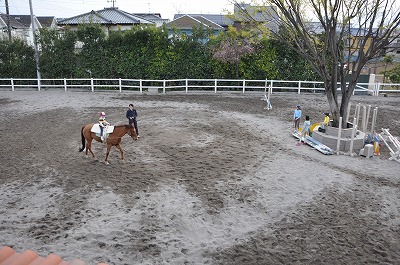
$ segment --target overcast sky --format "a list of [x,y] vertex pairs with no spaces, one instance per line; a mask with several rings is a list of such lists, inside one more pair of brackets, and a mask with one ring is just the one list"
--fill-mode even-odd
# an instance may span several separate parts
[[[113,5],[121,10],[131,13],[160,13],[163,18],[172,20],[174,14],[202,13],[203,14],[226,14],[226,10],[233,11],[233,6],[229,0],[115,0],[114,4],[112,0],[32,0],[33,11],[36,16],[54,16],[58,18],[66,18],[75,16],[95,10],[100,10],[106,7],[112,7]],[[8,0],[10,15],[30,15],[29,0]],[[5,4],[5,0],[0,0],[0,13],[6,13]]]

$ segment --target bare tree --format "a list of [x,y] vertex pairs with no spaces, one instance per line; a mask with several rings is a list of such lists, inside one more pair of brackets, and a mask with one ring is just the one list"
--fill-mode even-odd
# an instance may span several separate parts
[[[287,44],[298,52],[308,61],[323,80],[327,97],[334,122],[333,126],[337,126],[341,115],[345,123],[351,95],[352,96],[362,69],[369,60],[379,58],[382,53],[399,35],[398,29],[400,22],[400,9],[396,4],[396,0],[265,0],[260,4],[255,3],[259,9],[264,7],[269,13],[265,18],[270,24],[274,24],[278,27],[271,27],[270,32],[272,36]],[[239,16],[249,21],[256,21],[253,14],[242,8],[243,14]],[[237,1],[232,1],[236,8],[243,6]],[[262,25],[258,24],[261,30]],[[276,7],[266,9],[271,6]]]

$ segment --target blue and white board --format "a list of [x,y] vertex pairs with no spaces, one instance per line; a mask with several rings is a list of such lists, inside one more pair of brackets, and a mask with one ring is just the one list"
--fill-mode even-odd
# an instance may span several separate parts
[[[308,135],[306,135],[304,142],[310,146],[314,148],[324,154],[329,155],[333,154],[335,152],[332,149],[316,140],[310,136]],[[301,137],[301,133],[297,131],[295,132],[293,132],[293,136],[300,140]]]

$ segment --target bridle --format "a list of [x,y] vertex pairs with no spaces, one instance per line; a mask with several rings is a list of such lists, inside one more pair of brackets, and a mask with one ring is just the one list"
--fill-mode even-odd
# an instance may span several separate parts
[[130,135],[133,140],[134,140],[134,137],[133,132],[134,126],[131,124],[129,125],[130,129]]

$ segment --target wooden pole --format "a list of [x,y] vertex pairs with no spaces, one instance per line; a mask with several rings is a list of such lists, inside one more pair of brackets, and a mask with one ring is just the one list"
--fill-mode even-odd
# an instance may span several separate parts
[[371,105],[368,105],[367,115],[366,122],[366,131],[365,131],[366,133],[368,129],[369,117],[370,117]]
[[371,128],[370,134],[373,139],[375,128],[376,120],[377,112],[378,108],[376,107],[373,111],[372,123]]
[[349,117],[351,108],[351,104],[350,102],[347,110],[346,121],[346,127],[349,120]]
[[354,156],[353,154],[353,150],[354,140],[355,134],[357,127],[357,125],[355,125],[356,121],[356,119],[354,116],[353,121],[353,125],[351,137],[350,148],[349,152],[350,156]]
[[358,128],[359,121],[360,111],[361,107],[360,102],[358,105],[357,103],[356,110],[356,116],[355,114],[356,120],[356,124],[355,124]]
[[339,126],[338,130],[337,145],[336,154],[339,155],[340,153],[340,141],[341,137],[342,121],[342,117],[340,117],[339,120]]
[[366,106],[363,106],[363,111],[362,126],[362,131],[365,132],[366,132],[366,126],[367,122],[366,117],[367,116],[366,111],[367,111]]

